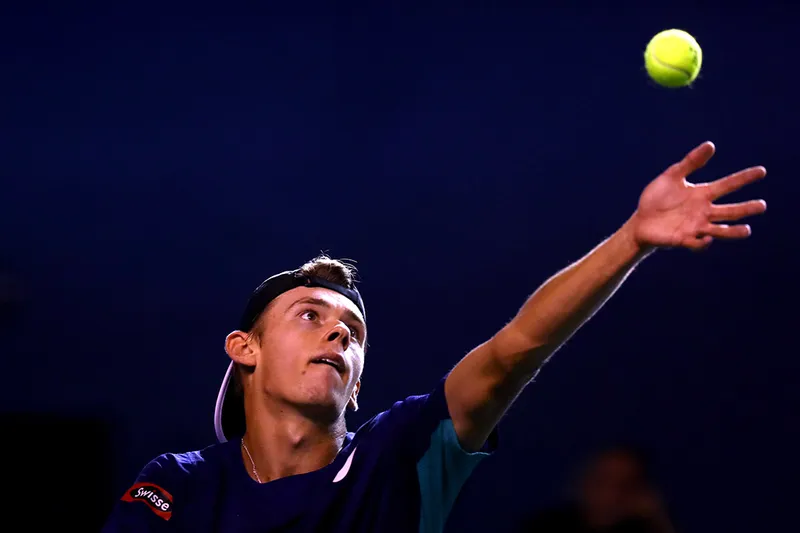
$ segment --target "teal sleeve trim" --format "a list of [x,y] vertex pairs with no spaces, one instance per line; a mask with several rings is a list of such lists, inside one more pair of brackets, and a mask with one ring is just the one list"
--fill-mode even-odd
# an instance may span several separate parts
[[454,503],[462,487],[481,460],[491,454],[486,452],[469,453],[463,450],[458,439],[451,419],[441,420],[441,422],[432,435],[429,448],[417,464],[417,470],[421,497],[419,533],[441,533]]

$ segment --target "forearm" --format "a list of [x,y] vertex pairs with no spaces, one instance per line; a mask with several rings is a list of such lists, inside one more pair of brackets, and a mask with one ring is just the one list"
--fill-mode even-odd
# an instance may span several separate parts
[[583,258],[549,279],[530,297],[515,317],[491,339],[470,352],[452,371],[446,383],[446,393],[451,414],[458,435],[465,449],[475,450],[480,448],[497,422],[544,361],[587,321],[616,290],[635,267],[648,253],[637,246],[626,224]]
[[490,339],[470,352],[448,375],[445,391],[456,431],[462,442],[470,446],[480,445],[519,393],[535,374],[541,364],[567,340],[608,300],[637,265],[649,252],[642,244],[652,247],[680,247],[696,250],[705,249],[713,239],[737,239],[749,236],[749,227],[741,224],[731,226],[717,222],[730,221],[765,212],[766,203],[755,200],[737,204],[719,205],[712,202],[718,198],[766,176],[764,167],[753,167],[709,183],[693,185],[685,180],[688,175],[705,165],[714,153],[714,145],[707,141],[672,165],[646,187],[640,196],[636,212],[618,231],[583,258],[551,278],[528,299],[515,318]]
[[627,223],[581,259],[552,277],[530,296],[517,315],[497,336],[495,351],[504,367],[513,368],[523,375],[534,373],[538,367],[582,326],[615,292],[637,265],[649,252],[640,248],[632,237]]

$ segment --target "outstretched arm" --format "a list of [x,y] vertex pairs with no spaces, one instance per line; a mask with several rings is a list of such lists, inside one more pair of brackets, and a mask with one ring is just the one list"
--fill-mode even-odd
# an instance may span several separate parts
[[491,339],[473,350],[456,366],[447,378],[445,389],[450,415],[462,446],[469,451],[479,450],[503,414],[546,359],[577,331],[611,296],[641,260],[658,247],[680,247],[698,250],[708,247],[714,239],[740,239],[750,235],[750,226],[718,224],[765,212],[766,204],[760,200],[717,206],[713,201],[765,176],[764,167],[749,168],[713,182],[695,185],[685,181],[687,176],[705,165],[714,153],[714,144],[703,143],[649,184],[642,194],[636,211],[620,229],[580,260],[552,277],[533,293],[514,318]]
[[580,260],[553,276],[529,297],[514,319],[488,341],[474,349],[452,370],[445,385],[448,407],[457,433],[463,447],[471,452],[480,448],[506,410],[544,362],[608,300],[646,253],[634,243],[627,225],[623,227]]

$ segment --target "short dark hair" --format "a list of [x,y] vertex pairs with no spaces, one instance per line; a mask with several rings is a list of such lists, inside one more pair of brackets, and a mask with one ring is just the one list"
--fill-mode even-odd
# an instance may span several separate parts
[[[340,285],[348,289],[353,289],[357,280],[357,268],[345,259],[334,259],[323,253],[299,266],[299,272],[305,276],[321,278],[326,281]],[[243,394],[243,374],[248,374],[252,372],[252,368],[234,362],[234,372],[233,379],[234,389],[237,394]],[[246,332],[250,338],[260,342],[263,331],[263,324],[259,316],[250,331]],[[271,302],[260,315],[263,316],[272,305]]]

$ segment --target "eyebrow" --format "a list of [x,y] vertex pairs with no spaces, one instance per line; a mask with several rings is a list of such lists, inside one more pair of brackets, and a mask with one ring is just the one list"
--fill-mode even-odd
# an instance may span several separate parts
[[[329,301],[320,298],[312,297],[304,297],[295,301],[287,308],[287,312],[298,305],[307,304],[317,305],[329,309],[334,308]],[[346,308],[344,311],[345,316],[351,320],[357,322],[364,331],[366,331],[366,325],[362,318],[352,311]]]

